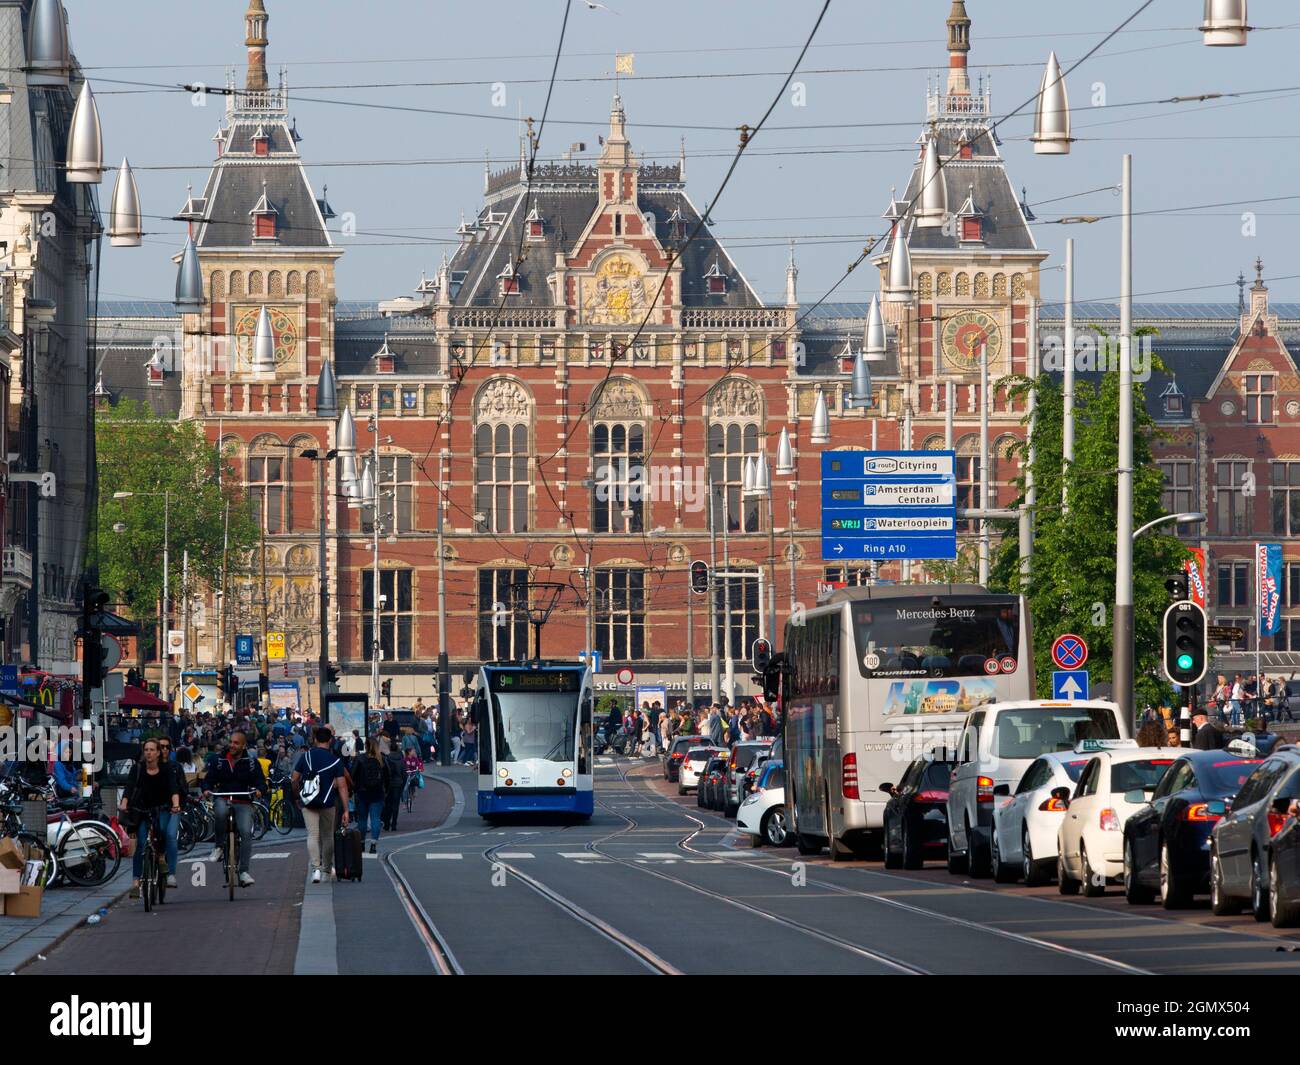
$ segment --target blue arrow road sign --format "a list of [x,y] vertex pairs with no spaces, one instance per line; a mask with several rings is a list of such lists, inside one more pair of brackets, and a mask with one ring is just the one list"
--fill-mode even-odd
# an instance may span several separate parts
[[1090,696],[1089,672],[1085,669],[1080,670],[1059,670],[1053,672],[1053,698],[1059,700],[1087,700]]
[[593,674],[598,674],[601,672],[602,658],[601,652],[597,650],[595,651],[583,651],[578,658],[583,661],[587,661]]
[[822,552],[824,561],[909,559],[924,560],[950,560],[956,558],[956,496],[954,451],[831,451],[822,453]]

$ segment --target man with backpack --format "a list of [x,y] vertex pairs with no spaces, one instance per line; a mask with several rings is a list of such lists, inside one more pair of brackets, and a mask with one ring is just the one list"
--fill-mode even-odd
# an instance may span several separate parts
[[388,787],[383,808],[382,823],[384,829],[391,832],[396,831],[399,808],[405,786],[406,776],[405,757],[396,740],[389,740],[383,759],[388,779]]
[[294,789],[302,804],[307,833],[309,860],[313,868],[312,883],[320,883],[325,872],[333,879],[335,816],[341,799],[341,824],[348,825],[349,776],[341,758],[331,750],[332,730],[321,725],[314,730],[314,745],[299,756],[291,777]]

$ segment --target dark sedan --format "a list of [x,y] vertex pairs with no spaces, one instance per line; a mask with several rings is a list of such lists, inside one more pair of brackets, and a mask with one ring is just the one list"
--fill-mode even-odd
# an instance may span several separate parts
[[701,773],[698,795],[699,805],[712,810],[722,810],[724,806],[724,797],[725,779],[727,770],[728,752],[720,750],[708,761]]
[[915,760],[908,766],[898,784],[886,783],[880,785],[880,790],[891,796],[884,810],[884,861],[886,868],[920,869],[927,858],[942,859],[946,857],[948,840],[947,807],[949,782],[955,763],[921,758]]
[[1209,892],[1211,836],[1214,828],[1247,778],[1254,772],[1262,759],[1235,757],[1224,751],[1189,751],[1175,760],[1163,774],[1147,805],[1129,818],[1124,829],[1124,882],[1126,899],[1132,904],[1151,903],[1157,896],[1166,910],[1187,906],[1195,894]]
[[1211,899],[1213,913],[1223,915],[1238,912],[1247,903],[1257,921],[1269,921],[1272,915],[1272,890],[1276,877],[1272,870],[1273,842],[1285,829],[1300,799],[1300,746],[1284,745],[1274,750],[1243,784],[1230,809],[1214,828],[1211,858]]

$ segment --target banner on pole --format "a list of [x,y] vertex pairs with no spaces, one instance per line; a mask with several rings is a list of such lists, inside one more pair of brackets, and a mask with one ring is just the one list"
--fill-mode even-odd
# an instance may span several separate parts
[[1282,579],[1282,548],[1280,544],[1256,543],[1255,548],[1257,584],[1257,608],[1258,632],[1260,636],[1274,636],[1281,630],[1280,607]]
[[1184,562],[1184,568],[1188,578],[1188,586],[1191,600],[1195,602],[1204,609],[1207,605],[1206,586],[1206,562],[1204,549],[1194,548],[1190,550],[1192,557]]

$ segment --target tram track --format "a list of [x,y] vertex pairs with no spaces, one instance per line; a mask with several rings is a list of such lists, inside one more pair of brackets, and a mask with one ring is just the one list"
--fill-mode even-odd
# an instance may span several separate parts
[[[782,915],[777,914],[657,869],[653,869],[600,849],[601,845],[633,831],[639,826],[637,821],[601,800],[597,800],[600,805],[628,823],[625,829],[585,844],[584,849],[605,859],[691,891],[858,956],[878,963],[905,975],[931,975],[930,971],[880,951],[874,950]],[[677,845],[680,850],[684,842],[705,829],[703,822],[699,822]],[[624,785],[632,792],[636,791],[621,767],[617,767]],[[703,857],[715,858],[698,851],[690,851]],[[678,812],[683,812],[674,804],[670,807]]]
[[[919,916],[942,921],[962,928],[987,934],[1012,942],[1098,965],[1130,975],[1152,975],[1149,971],[1102,955],[1069,947],[1046,940],[972,921],[871,892],[858,890],[819,877],[816,881],[818,887],[840,895],[860,898]],[[694,822],[697,827],[677,841],[677,849],[689,854],[721,860],[735,867],[758,870],[789,880],[789,873],[770,865],[734,859],[719,853],[699,851],[689,845],[689,841],[709,828],[704,821],[686,810],[679,804],[656,794],[649,786],[639,789],[661,809],[672,810]],[[628,790],[636,791],[623,768],[615,764]]]

